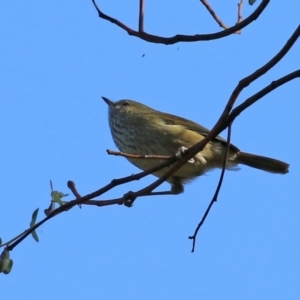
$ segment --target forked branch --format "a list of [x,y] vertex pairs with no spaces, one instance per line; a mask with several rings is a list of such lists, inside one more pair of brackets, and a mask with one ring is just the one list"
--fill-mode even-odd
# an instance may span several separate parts
[[[211,6],[208,2],[207,0],[200,0],[200,1],[208,11],[216,22],[217,22],[220,27],[224,29],[228,29],[229,27],[226,25],[224,23],[218,16],[215,12]],[[242,17],[242,9],[244,2],[244,0],[241,0],[238,4],[238,13],[237,24],[241,22],[243,18]],[[241,30],[239,30],[234,33],[239,34],[241,33]]]
[[117,19],[114,18],[105,14],[102,11],[96,3],[96,0],[92,0],[94,6],[98,13],[99,17],[103,19],[111,22],[127,32],[129,35],[137,37],[141,39],[152,43],[156,43],[168,45],[174,44],[180,42],[188,42],[205,41],[219,39],[230,35],[239,31],[247,26],[259,17],[264,10],[267,6],[271,0],[262,0],[261,4],[257,8],[251,15],[242,21],[239,21],[243,18],[241,18],[242,0],[238,9],[238,23],[235,25],[219,32],[208,34],[204,34],[186,35],[178,34],[171,37],[163,37],[147,33],[144,30],[144,1],[140,0],[139,30],[137,31],[129,27]]

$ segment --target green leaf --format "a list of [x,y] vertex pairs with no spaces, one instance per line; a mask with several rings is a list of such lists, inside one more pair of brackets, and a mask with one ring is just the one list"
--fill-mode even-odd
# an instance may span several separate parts
[[61,192],[58,192],[61,199],[62,198],[68,196],[70,194],[65,194]]
[[60,206],[64,204],[64,202],[60,199],[67,196],[70,194],[66,194],[62,192],[56,191],[53,190],[53,187],[52,180],[50,180],[50,184],[51,192],[52,202],[55,202],[59,204]]
[[63,205],[63,203],[61,199],[61,195],[60,197],[61,193],[63,196],[64,194],[57,191],[54,191],[51,193],[52,197],[52,201],[56,202],[60,205]]
[[33,227],[35,225],[39,209],[38,207],[33,213],[32,215],[32,219],[30,223],[30,227]]
[[249,0],[249,4],[252,5],[257,1],[255,0]]
[[2,239],[0,237],[0,247],[2,243]]
[[5,269],[6,270],[9,265],[10,259],[10,254],[7,248],[5,248],[1,254],[0,257],[0,274],[2,271],[3,273]]
[[5,258],[1,260],[0,271],[3,272],[8,268],[11,260],[9,258]]
[[8,258],[10,258],[10,254],[7,248],[5,248],[2,252],[0,256],[1,259]]
[[12,268],[13,264],[13,260],[11,259],[9,259],[9,261],[6,267],[3,271],[3,273],[7,275],[8,274],[9,274]]
[[36,242],[39,242],[39,239],[37,234],[35,230],[31,232],[32,237],[33,237]]
[[[33,227],[36,223],[37,216],[38,214],[39,208],[38,208],[33,212],[32,217],[30,224],[30,227]],[[31,234],[37,243],[38,241],[39,243],[39,239],[35,230],[32,232],[31,233]]]

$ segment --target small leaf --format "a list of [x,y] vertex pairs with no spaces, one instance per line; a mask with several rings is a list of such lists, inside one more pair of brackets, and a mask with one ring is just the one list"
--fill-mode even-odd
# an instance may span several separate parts
[[2,259],[0,261],[0,272],[4,272],[8,266],[9,264],[10,259],[6,258]]
[[1,266],[0,270],[1,272],[5,272],[9,266],[11,260],[9,258],[5,258],[1,260]]
[[58,193],[61,199],[62,198],[67,196],[70,194],[65,194],[61,192],[58,192]]
[[9,266],[10,258],[10,254],[7,248],[5,248],[1,254],[0,257],[0,273],[4,272]]
[[4,268],[3,273],[7,275],[8,274],[10,273],[13,265],[13,260],[11,259],[9,259],[9,262],[5,269]]
[[[38,207],[33,213],[32,215],[32,219],[30,223],[30,227],[33,227],[35,225],[39,209]],[[31,234],[37,243],[38,241],[39,243],[39,239],[35,230],[32,232],[31,233]]]
[[255,0],[249,0],[249,4],[252,5],[257,1]]
[[0,237],[0,247],[2,243],[2,239]]
[[7,248],[5,248],[1,254],[0,257],[0,259],[10,258],[10,254]]
[[37,234],[35,230],[31,232],[32,237],[33,237],[36,242],[39,242],[39,239]]
[[38,207],[33,213],[32,215],[32,219],[30,223],[30,227],[33,227],[35,225],[39,209]]
[[60,205],[63,205],[63,202],[62,202],[60,194],[64,194],[57,191],[54,191],[50,194],[52,194],[52,201],[56,202]]

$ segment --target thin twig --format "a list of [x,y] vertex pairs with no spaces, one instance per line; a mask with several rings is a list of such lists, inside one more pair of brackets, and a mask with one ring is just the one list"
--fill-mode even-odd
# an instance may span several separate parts
[[217,15],[210,5],[206,0],[200,0],[200,1],[205,7],[211,15],[216,22],[217,22],[220,27],[224,29],[228,29],[229,27],[222,22],[222,21]]
[[139,11],[139,32],[144,32],[144,0],[140,0]]
[[228,125],[227,143],[225,155],[224,157],[222,170],[221,172],[219,181],[214,195],[202,218],[195,230],[193,236],[189,236],[189,240],[190,238],[193,242],[192,243],[192,249],[191,253],[195,251],[195,247],[197,235],[201,227],[204,223],[214,203],[217,202],[218,195],[221,188],[225,173],[227,164],[231,137],[231,124]]
[[[289,51],[300,36],[300,25],[299,25],[283,47],[273,58],[262,67],[250,75],[241,80],[235,89],[232,93],[230,98],[223,113],[218,122],[222,119],[225,111],[229,112],[232,108],[236,99],[242,90],[249,85],[255,80],[266,73],[278,63]],[[266,87],[256,94],[246,100],[248,103],[243,103],[238,107],[236,109],[234,118],[248,107],[265,95],[283,84],[298,77],[299,69],[279,79],[275,82],[273,81],[270,85]],[[217,132],[217,135],[226,128],[228,124],[233,121],[228,119],[223,124]],[[185,153],[189,151],[187,149]]]
[[74,182],[72,181],[68,181],[67,184],[68,187],[76,198],[77,199],[83,198],[82,197],[78,191],[77,190]]
[[[220,27],[224,29],[228,29],[229,27],[223,23],[221,19],[220,19],[212,8],[208,3],[206,0],[200,0],[200,1],[205,7],[211,15],[215,21],[219,24]],[[241,12],[242,11],[242,7],[244,0],[241,0],[238,4],[238,17],[237,24],[239,23],[243,20]],[[233,33],[237,34],[240,34],[241,32],[241,30],[237,30],[237,31]]]
[[106,150],[109,155],[120,156],[128,158],[141,159],[170,159],[172,156],[153,155],[145,155],[131,154],[117,151],[113,151],[113,150],[108,149]]
[[243,19],[242,14],[242,10],[244,2],[244,0],[241,0],[238,4],[238,15],[237,24],[241,22],[242,22]]
[[279,87],[289,82],[290,81],[300,77],[300,69],[297,70],[278,79],[273,81],[267,86],[255,94],[248,98],[241,104],[234,109],[233,109],[224,125],[228,123],[232,123],[238,115],[239,115],[245,110],[259,100],[265,96]]

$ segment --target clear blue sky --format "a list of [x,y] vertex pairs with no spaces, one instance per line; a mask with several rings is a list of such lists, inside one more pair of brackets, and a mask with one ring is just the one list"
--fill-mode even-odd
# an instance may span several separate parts
[[[299,24],[300,2],[293,0],[287,4],[283,1],[272,1],[260,18],[238,35],[210,42],[182,43],[171,46],[151,44],[130,36],[109,22],[99,19],[91,1],[2,1],[0,5],[0,79],[1,201],[0,236],[5,242],[27,228],[33,210],[40,207],[40,216],[49,203],[50,195],[49,178],[54,182],[54,188],[67,193],[66,181],[74,180],[82,196],[116,179],[139,171],[123,158],[108,156],[105,149],[116,149],[110,135],[107,118],[107,107],[100,96],[118,100],[124,98],[134,99],[160,110],[189,118],[207,127],[213,127],[237,82],[264,64],[281,48]],[[0,278],[1,299],[280,299],[298,299],[300,292],[300,251],[299,190],[300,164],[299,81],[294,80],[266,97],[236,119],[232,132],[232,142],[243,150],[280,159],[290,163],[290,173],[284,176],[274,175],[244,167],[238,172],[227,172],[220,195],[198,237],[196,252],[191,254],[191,243],[187,237],[192,234],[215,190],[219,175],[218,169],[187,185],[184,195],[139,199],[131,209],[121,206],[101,208],[91,207],[75,208],[53,219],[38,230],[39,244],[29,237],[11,253],[15,265],[11,274]],[[178,4],[173,1],[155,1],[146,2],[145,31],[170,37],[177,33],[207,33],[221,30],[198,1]],[[272,81],[300,67],[300,39],[295,46],[275,68],[244,91],[239,99],[239,103]],[[136,28],[137,23],[138,1],[98,1],[104,11]],[[237,0],[220,4],[218,0],[210,2],[228,26],[236,22]],[[129,190],[137,190],[156,179],[152,177],[120,187],[100,198],[107,199],[121,196]],[[248,16],[258,5],[259,1],[253,7],[245,3],[243,15]],[[165,183],[160,189],[169,189]]]

